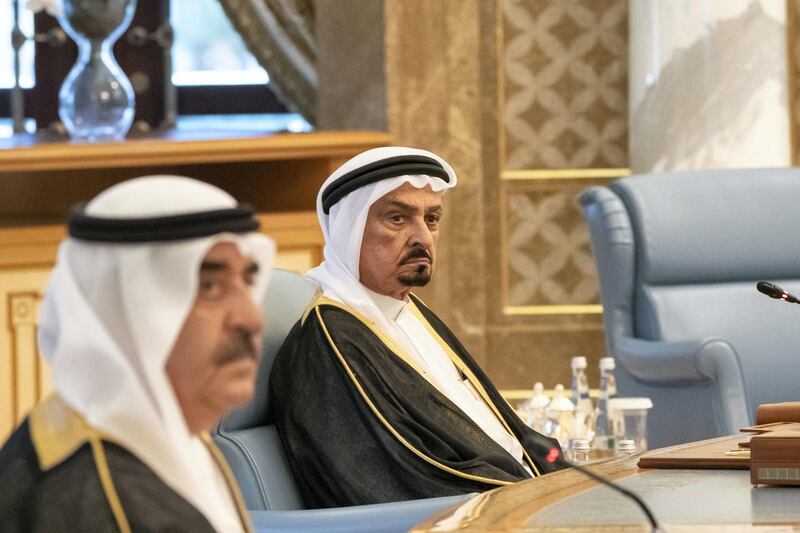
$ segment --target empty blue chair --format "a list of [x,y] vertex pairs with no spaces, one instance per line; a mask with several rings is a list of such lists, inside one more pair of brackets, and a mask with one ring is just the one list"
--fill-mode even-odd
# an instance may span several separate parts
[[742,169],[696,171],[634,176],[617,180],[608,187],[591,187],[578,196],[589,228],[601,287],[607,348],[617,361],[618,388],[621,396],[646,396],[653,399],[648,435],[651,448],[735,433],[740,428],[753,423],[755,410],[759,404],[800,399],[800,307],[769,298],[755,291],[758,280],[770,280],[791,291],[800,291],[800,169]]

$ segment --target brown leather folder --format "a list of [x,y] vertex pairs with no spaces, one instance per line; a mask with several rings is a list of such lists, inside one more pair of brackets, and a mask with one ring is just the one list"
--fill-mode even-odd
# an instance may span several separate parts
[[[750,445],[751,437],[755,438],[774,433],[781,433],[788,432],[800,435],[800,422],[772,422],[742,429],[740,434],[697,442],[684,444],[652,451],[643,455],[640,459],[638,465],[642,468],[687,468],[710,469],[741,469],[746,470],[750,468],[751,456]],[[771,439],[767,442],[779,442]],[[763,457],[763,450],[758,453]]]
[[640,458],[638,466],[642,468],[737,469],[748,470],[750,461],[750,453],[747,449],[740,447],[740,443],[749,441],[751,435],[743,434],[738,434],[731,436],[723,437],[665,448],[646,453]]
[[756,415],[756,424],[759,425],[781,422],[800,422],[800,402],[783,402],[785,403],[767,404],[763,404],[758,407]]

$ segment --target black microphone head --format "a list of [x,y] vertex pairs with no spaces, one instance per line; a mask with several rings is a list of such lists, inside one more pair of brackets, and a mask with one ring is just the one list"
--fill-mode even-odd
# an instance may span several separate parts
[[757,290],[762,293],[772,298],[779,299],[783,299],[785,294],[788,294],[783,289],[776,285],[769,282],[763,281],[759,281],[756,286]]

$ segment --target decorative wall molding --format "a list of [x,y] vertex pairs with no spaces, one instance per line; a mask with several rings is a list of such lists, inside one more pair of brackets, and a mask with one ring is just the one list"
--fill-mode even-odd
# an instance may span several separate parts
[[504,126],[501,139],[504,170],[535,168],[603,168],[628,166],[627,143],[627,41],[627,0],[501,0],[502,22],[498,31],[501,42],[500,116]]

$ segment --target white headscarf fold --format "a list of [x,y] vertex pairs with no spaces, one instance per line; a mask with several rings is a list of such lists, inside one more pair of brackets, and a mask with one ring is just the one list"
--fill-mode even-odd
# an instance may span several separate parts
[[[223,233],[206,237],[173,242],[134,244],[96,243],[69,238],[62,242],[44,301],[39,331],[39,348],[52,367],[54,387],[64,401],[97,428],[113,437],[152,469],[158,476],[197,508],[218,531],[241,530],[241,523],[224,485],[219,483],[216,466],[199,438],[190,433],[164,366],[195,299],[201,260],[216,243],[231,242],[259,265],[260,275],[252,293],[253,301],[260,305],[274,260],[275,244],[263,235]],[[192,179],[159,175],[128,181],[106,190],[87,205],[86,215],[110,218],[143,218],[233,208],[238,203],[224,191]]]
[[[351,159],[335,171],[323,184],[317,197],[317,214],[325,239],[324,260],[319,266],[307,272],[307,277],[319,283],[325,296],[345,303],[371,320],[404,346],[403,337],[393,334],[395,328],[390,325],[367,291],[366,287],[359,282],[359,267],[361,246],[369,209],[375,201],[406,183],[418,188],[429,186],[436,192],[450,189],[456,185],[457,177],[451,166],[439,156],[424,150],[402,147],[383,147],[366,151]],[[384,159],[404,155],[420,155],[430,157],[441,163],[449,177],[449,182],[426,175],[407,175],[385,179],[362,187],[348,194],[330,208],[329,214],[325,214],[322,207],[322,194],[330,184],[343,175],[365,165]]]

